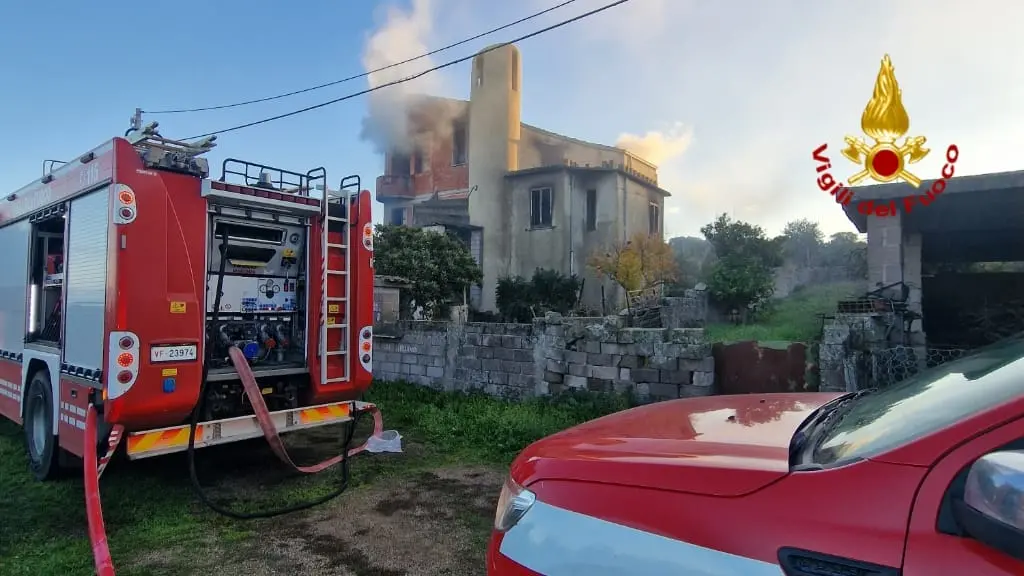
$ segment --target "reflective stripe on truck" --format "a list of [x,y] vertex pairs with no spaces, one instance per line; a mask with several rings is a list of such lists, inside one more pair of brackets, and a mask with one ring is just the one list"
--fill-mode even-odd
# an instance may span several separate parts
[[[350,421],[353,413],[374,409],[374,404],[358,401],[345,401],[314,406],[277,411],[269,413],[279,433]],[[130,460],[184,451],[188,448],[189,424],[137,432],[128,434],[126,450]],[[204,447],[261,437],[263,433],[255,415],[249,415],[199,423],[195,443],[196,448]]]

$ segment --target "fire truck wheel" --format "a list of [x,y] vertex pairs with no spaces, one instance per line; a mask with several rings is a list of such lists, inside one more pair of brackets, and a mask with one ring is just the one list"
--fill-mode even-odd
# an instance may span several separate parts
[[53,434],[53,397],[49,376],[46,370],[39,370],[34,373],[30,382],[25,404],[24,430],[30,470],[37,480],[42,481],[55,478],[59,471],[59,449],[57,436]]

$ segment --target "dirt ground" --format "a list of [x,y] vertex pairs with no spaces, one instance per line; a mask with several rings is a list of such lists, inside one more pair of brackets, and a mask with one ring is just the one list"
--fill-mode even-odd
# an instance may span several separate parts
[[[219,540],[201,548],[166,549],[137,558],[131,571],[165,575],[213,573],[223,576],[313,575],[318,576],[469,576],[485,574],[485,552],[496,501],[505,471],[494,467],[447,465],[392,477],[380,477],[346,491],[338,498],[313,510],[258,522],[251,535],[234,542]],[[415,458],[420,449],[416,444],[404,446],[404,455],[369,455],[365,458]]]
[[494,499],[500,487],[501,476],[489,470],[449,468],[420,474],[414,479],[386,487],[373,487],[352,495],[333,510],[321,510],[302,521],[283,527],[280,535],[273,538],[252,559],[223,570],[221,574],[258,576],[294,573],[347,576],[418,576],[483,574],[487,529],[493,514]]

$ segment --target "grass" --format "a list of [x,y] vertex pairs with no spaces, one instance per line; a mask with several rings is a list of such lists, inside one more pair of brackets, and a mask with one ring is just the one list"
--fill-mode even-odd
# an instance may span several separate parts
[[[361,456],[353,460],[350,489],[416,474],[445,463],[477,463],[504,467],[529,443],[557,431],[628,406],[626,398],[581,394],[511,403],[476,394],[445,393],[402,383],[377,383],[366,399],[380,405],[387,428],[399,430],[407,446],[418,449],[387,457]],[[191,574],[198,567],[172,563],[154,571],[152,563],[139,562],[148,555],[172,549],[185,550],[252,545],[260,529],[272,530],[274,521],[239,522],[218,516],[201,505],[190,489],[184,455],[173,455],[135,462],[115,461],[104,475],[101,486],[108,537],[119,576]],[[92,558],[87,536],[82,484],[79,471],[58,482],[36,483],[27,471],[21,428],[5,421],[0,424],[0,573],[9,576],[92,575]],[[196,453],[200,477],[215,499],[236,510],[265,509],[310,499],[330,492],[337,486],[338,474],[334,469],[315,476],[296,477],[269,470],[273,458],[261,440],[205,449]],[[337,432],[324,428],[312,430],[307,444],[291,451],[298,463],[327,458],[332,447],[337,451]],[[295,446],[290,438],[303,432],[284,436],[290,447]]]
[[806,287],[795,291],[787,297],[774,302],[772,307],[759,322],[743,325],[721,324],[707,326],[706,334],[711,342],[768,341],[808,342],[820,338],[821,326],[820,315],[835,312],[837,301],[864,293],[863,284],[849,282]]

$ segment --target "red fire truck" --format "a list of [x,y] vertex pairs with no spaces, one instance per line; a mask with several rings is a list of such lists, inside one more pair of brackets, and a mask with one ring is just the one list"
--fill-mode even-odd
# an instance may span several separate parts
[[56,169],[0,200],[0,348],[0,414],[24,426],[31,471],[39,481],[53,477],[67,453],[86,458],[87,489],[91,455],[100,446],[99,472],[119,440],[131,460],[187,450],[192,427],[197,448],[344,421],[376,408],[357,399],[371,385],[373,288],[371,202],[358,177],[344,177],[338,190],[330,189],[324,167],[300,173],[235,159],[223,160],[219,177],[211,178],[206,154],[214,145],[213,138],[188,143],[161,137],[153,124],[143,127],[138,116],[132,129]]

